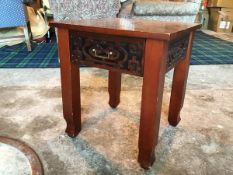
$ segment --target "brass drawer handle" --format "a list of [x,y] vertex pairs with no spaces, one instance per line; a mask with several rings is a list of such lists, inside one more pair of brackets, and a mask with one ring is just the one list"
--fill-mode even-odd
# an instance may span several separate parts
[[110,51],[105,55],[107,56],[103,55],[99,55],[96,50],[97,49],[92,49],[92,53],[93,52],[95,57],[103,59],[107,59],[111,60],[111,55],[112,57],[113,53],[114,52]]

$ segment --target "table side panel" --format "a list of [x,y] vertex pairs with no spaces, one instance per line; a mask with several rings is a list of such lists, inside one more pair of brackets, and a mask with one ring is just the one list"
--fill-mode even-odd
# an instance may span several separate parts
[[182,37],[175,40],[169,42],[168,50],[167,67],[167,71],[171,70],[176,64],[184,59],[185,59],[186,54],[188,46],[189,39],[189,35],[186,35]]

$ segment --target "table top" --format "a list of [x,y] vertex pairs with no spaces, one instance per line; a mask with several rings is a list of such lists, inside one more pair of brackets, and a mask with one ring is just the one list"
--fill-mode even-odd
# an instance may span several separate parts
[[176,38],[180,37],[192,31],[194,31],[200,28],[202,24],[192,23],[169,22],[156,21],[156,20],[135,19],[115,18],[105,18],[103,19],[86,19],[74,21],[56,21],[50,22],[50,26],[61,28],[65,28],[75,30],[88,32],[92,32],[106,34],[117,35],[130,37],[147,38],[167,40],[172,40]]

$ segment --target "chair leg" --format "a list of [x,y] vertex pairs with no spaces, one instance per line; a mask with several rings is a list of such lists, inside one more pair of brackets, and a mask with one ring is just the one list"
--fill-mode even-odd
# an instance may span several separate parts
[[28,51],[32,51],[31,46],[30,38],[30,34],[27,26],[26,26],[22,29],[24,30],[25,40],[27,47]]

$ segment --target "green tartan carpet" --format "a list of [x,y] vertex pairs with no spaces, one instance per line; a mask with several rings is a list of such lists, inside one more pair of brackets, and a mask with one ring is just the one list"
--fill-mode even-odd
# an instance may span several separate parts
[[[58,54],[56,40],[57,39],[53,38],[50,43],[33,44],[33,52],[28,52],[25,44],[24,43],[9,47],[9,46],[4,47],[0,49],[0,68],[55,68],[59,67]],[[200,65],[221,64],[233,64],[233,42],[228,42],[206,34],[200,31],[197,31],[195,37],[192,54],[191,65]]]
[[206,34],[200,31],[196,31],[195,37],[193,45],[191,61],[191,65],[204,65],[223,64],[233,64],[233,42],[225,41],[221,39]]
[[17,45],[12,46],[8,46],[1,48],[0,49],[0,68],[55,68],[59,67],[58,56],[57,46],[56,41],[52,41],[51,43],[43,43],[39,44],[33,43],[32,46],[33,51],[29,52],[27,50],[26,44],[22,43]]

